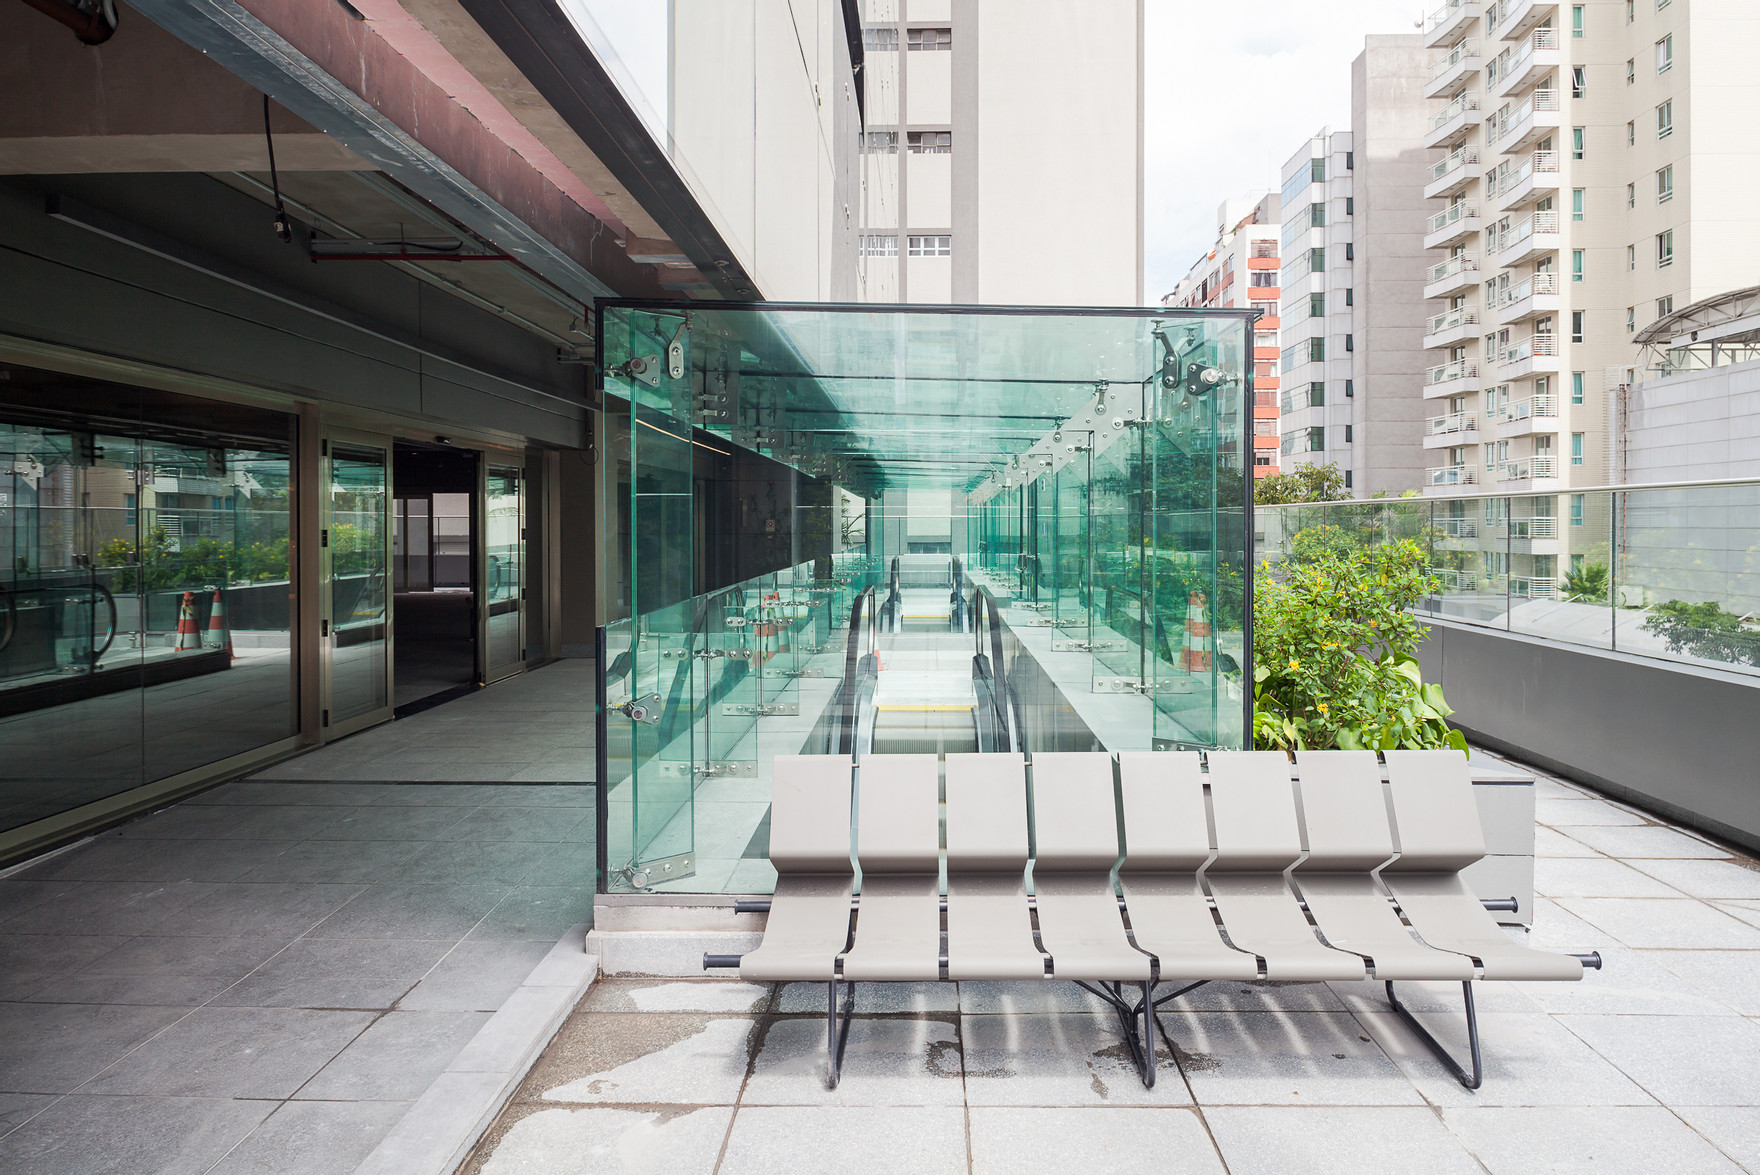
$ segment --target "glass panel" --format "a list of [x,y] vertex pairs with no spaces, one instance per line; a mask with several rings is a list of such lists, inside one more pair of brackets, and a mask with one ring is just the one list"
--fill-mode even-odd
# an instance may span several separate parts
[[520,665],[524,659],[524,526],[520,470],[490,466],[486,475],[485,536],[487,582],[484,591],[487,614],[487,666],[491,677]]
[[[381,709],[389,704],[387,523],[389,512],[387,451],[331,442],[328,517],[329,596],[331,628],[329,709],[331,727]],[[437,553],[435,580],[443,580]]]

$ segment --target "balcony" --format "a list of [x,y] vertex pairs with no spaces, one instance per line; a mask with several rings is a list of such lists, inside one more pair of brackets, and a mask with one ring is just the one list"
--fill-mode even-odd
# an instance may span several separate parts
[[1495,142],[1500,154],[1515,154],[1528,151],[1534,143],[1545,137],[1558,134],[1562,127],[1562,105],[1560,91],[1552,89],[1535,91],[1512,109],[1505,107],[1506,113],[1500,113],[1499,135]]
[[1560,229],[1559,214],[1555,211],[1535,212],[1529,219],[1514,227],[1509,234],[1500,241],[1497,256],[1497,265],[1501,268],[1508,268],[1527,263],[1546,254],[1556,252],[1560,247]]
[[[1436,543],[1456,550],[1459,545],[1475,540],[1478,535],[1478,521],[1472,517],[1462,515],[1434,518],[1431,523],[1436,532]],[[1433,574],[1437,573],[1436,569],[1432,569]]]
[[1459,44],[1436,61],[1432,68],[1430,80],[1426,83],[1423,91],[1426,98],[1438,98],[1455,94],[1464,88],[1480,67],[1480,57],[1478,45],[1474,42],[1468,41]]
[[1474,127],[1480,125],[1483,119],[1483,113],[1478,97],[1462,94],[1449,103],[1433,118],[1430,128],[1426,133],[1424,141],[1425,148],[1451,147],[1459,145],[1459,141]]
[[1557,28],[1536,28],[1518,44],[1504,50],[1487,69],[1486,88],[1494,97],[1503,98],[1520,93],[1547,74],[1557,70],[1562,63]]
[[1433,567],[1428,569],[1429,573],[1438,579],[1444,591],[1449,593],[1472,592],[1476,590],[1478,581],[1475,573],[1452,568]]
[[[1497,521],[1496,537],[1505,541],[1507,553],[1515,555],[1556,555],[1558,551],[1558,519],[1554,516],[1507,518]],[[1537,458],[1533,460],[1551,460],[1548,458]]]
[[1549,393],[1532,396],[1505,406],[1498,413],[1495,419],[1498,439],[1504,439],[1528,435],[1557,433],[1558,427],[1558,407],[1556,395]]
[[1496,194],[1498,211],[1510,211],[1524,207],[1548,196],[1557,197],[1560,186],[1559,154],[1555,151],[1536,151],[1513,170],[1506,173],[1499,169],[1500,176]]
[[1480,15],[1480,5],[1478,0],[1449,0],[1427,16],[1424,28],[1425,46],[1432,48],[1448,44],[1463,28]]
[[1503,291],[1499,296],[1496,309],[1496,321],[1498,325],[1508,325],[1546,314],[1557,313],[1561,305],[1558,274],[1550,272],[1535,274],[1530,278]]
[[1430,218],[1424,242],[1425,249],[1444,248],[1475,234],[1481,229],[1477,205],[1462,202],[1454,204]]
[[1425,489],[1446,489],[1477,484],[1477,472],[1474,466],[1463,464],[1427,468],[1425,472]]
[[1495,28],[1498,38],[1505,42],[1519,41],[1527,37],[1534,28],[1548,17],[1555,17],[1559,8],[1555,0],[1504,0],[1501,17]]
[[1433,165],[1424,193],[1426,199],[1449,196],[1464,189],[1471,183],[1481,177],[1482,171],[1477,148],[1459,148]]
[[1440,398],[1478,391],[1480,387],[1480,377],[1478,364],[1470,360],[1458,360],[1426,369],[1423,398],[1428,399]]
[[1524,487],[1507,485],[1513,482],[1529,483],[1554,481],[1557,477],[1557,458],[1549,455],[1537,455],[1506,462],[1499,466],[1497,473],[1499,488],[1519,489]]
[[1442,297],[1460,290],[1476,286],[1480,279],[1477,258],[1471,254],[1460,254],[1432,267],[1427,271],[1424,298]]
[[1439,448],[1478,442],[1478,431],[1477,414],[1470,412],[1460,412],[1427,419],[1423,448]]
[[1535,334],[1507,348],[1499,360],[1499,379],[1514,381],[1535,373],[1549,373],[1560,371],[1559,346],[1556,334],[1548,332]]
[[1447,346],[1478,335],[1478,313],[1465,307],[1435,315],[1428,320],[1422,346],[1428,348]]

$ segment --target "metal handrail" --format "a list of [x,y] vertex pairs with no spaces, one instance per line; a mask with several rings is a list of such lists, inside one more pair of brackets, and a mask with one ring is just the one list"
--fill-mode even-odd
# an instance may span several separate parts
[[1461,167],[1479,163],[1477,150],[1463,147],[1456,150],[1434,165],[1431,170],[1431,182],[1439,180]]
[[1425,334],[1434,334],[1457,326],[1477,324],[1477,313],[1464,307],[1433,316],[1429,321]]
[[1439,129],[1466,112],[1481,109],[1477,97],[1462,94],[1449,103],[1432,121],[1432,130]]
[[1477,272],[1478,268],[1477,257],[1472,254],[1460,254],[1430,268],[1427,279],[1427,284],[1443,280],[1462,272]]
[[1451,51],[1435,63],[1431,72],[1432,82],[1463,61],[1478,58],[1478,45],[1470,41],[1465,41],[1453,47]]
[[1429,231],[1433,233],[1441,230],[1458,220],[1463,218],[1473,219],[1478,217],[1478,208],[1474,205],[1462,202],[1451,205],[1431,218]]

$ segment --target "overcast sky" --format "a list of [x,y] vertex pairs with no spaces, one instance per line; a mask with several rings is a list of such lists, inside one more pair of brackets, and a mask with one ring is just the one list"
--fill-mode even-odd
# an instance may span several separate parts
[[1146,100],[1145,303],[1154,305],[1214,243],[1217,207],[1226,197],[1275,189],[1281,164],[1320,128],[1347,129],[1350,118],[1350,68],[1367,34],[1412,33],[1414,20],[1441,0],[1146,0]]

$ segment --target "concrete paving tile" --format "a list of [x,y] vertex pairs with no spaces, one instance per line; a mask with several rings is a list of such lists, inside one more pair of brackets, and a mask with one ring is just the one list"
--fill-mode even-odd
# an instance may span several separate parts
[[1622,945],[1638,948],[1722,949],[1760,949],[1760,927],[1754,927],[1703,902],[1687,899],[1576,898],[1559,900],[1560,907],[1614,936]]
[[1546,858],[1569,857],[1599,857],[1603,854],[1579,840],[1556,830],[1543,826],[1537,826],[1535,830],[1535,852],[1538,857]]
[[377,1101],[335,1102],[292,1102],[283,1103],[207,1174],[212,1175],[345,1175],[354,1169],[410,1108],[408,1103]]
[[752,1019],[679,1015],[576,1013],[567,1021],[530,1075],[529,1084],[547,1102],[726,1105],[736,1101],[747,1072],[749,1042],[756,1026]]
[[203,1005],[238,982],[233,978],[197,976],[154,975],[107,975],[57,978],[27,998],[26,1002],[81,1004],[172,1006],[195,1007]]
[[[857,985],[855,1011],[856,1016],[892,1013],[956,1013],[959,1009],[959,983],[889,983],[871,982]],[[825,984],[805,983],[782,984],[776,1010],[783,1013],[825,1013],[827,990]]]
[[50,980],[75,972],[131,941],[128,937],[118,935],[0,934],[0,1000],[19,999],[38,990]]
[[949,1020],[930,1018],[865,1018],[852,1020],[839,1085],[830,1087],[826,1048],[827,1026],[823,1017],[777,1019],[768,1023],[740,1100],[742,1105],[957,1106],[965,1102],[957,1024]]
[[1591,950],[1604,945],[1617,945],[1608,941],[1606,932],[1585,922],[1567,910],[1554,899],[1536,898],[1532,912],[1533,922],[1525,941],[1518,931],[1512,934],[1513,941],[1536,948],[1569,952]]
[[[1479,1018],[1485,1079],[1479,1091],[1468,1091],[1447,1071],[1412,1030],[1393,1013],[1358,1013],[1358,1019],[1423,1096],[1434,1105],[1620,1106],[1654,1104],[1654,1099],[1550,1016],[1543,1013],[1480,1013]],[[1423,1023],[1465,1067],[1469,1057],[1464,1016],[1458,1009],[1451,1015],[1424,1014]]]
[[538,875],[555,846],[549,843],[531,842],[462,840],[429,842],[399,870],[401,880],[413,883],[445,884],[466,882],[491,883],[511,886],[526,882]]
[[954,1107],[753,1107],[738,1110],[717,1175],[773,1175],[777,1172],[813,1172],[817,1175],[964,1175],[968,1171],[964,1111]]
[[1483,1170],[1429,1108],[1281,1107],[1208,1107],[1203,1115],[1230,1171],[1238,1175],[1442,1175],[1483,1175]]
[[338,841],[386,841],[407,842],[444,840],[472,811],[453,807],[375,805],[356,808],[347,816],[337,820],[311,835],[311,839]]
[[1073,983],[1065,981],[1013,982],[967,981],[957,984],[960,1010],[967,1015],[990,1014],[1110,1013],[1107,1003]]
[[1110,1175],[1217,1175],[1225,1170],[1204,1124],[1193,1110],[1178,1108],[998,1108],[974,1108],[970,1113],[971,1167],[973,1175],[1064,1175],[1079,1171],[1103,1171]]
[[1541,824],[1561,828],[1585,826],[1639,825],[1649,823],[1646,818],[1599,799],[1536,795],[1536,820]]
[[207,1007],[192,1011],[179,1022],[122,1058],[80,1090],[90,1094],[148,1094],[158,1097],[288,1098],[363,1031],[374,1019],[373,1013],[282,1008]]
[[58,1100],[57,1095],[45,1094],[30,1094],[0,1093],[0,1137],[8,1134]]
[[158,847],[143,839],[104,835],[73,846],[29,867],[13,878],[0,882],[0,917],[10,917],[37,902],[23,902],[11,896],[15,892],[24,894],[29,886],[48,886],[55,882],[117,880],[116,871],[158,851]]
[[69,977],[176,975],[208,976],[237,979],[244,976],[271,958],[286,945],[286,941],[267,938],[168,936],[143,936],[122,942],[114,949],[71,971]]
[[1583,843],[1608,855],[1624,859],[1647,858],[1728,858],[1729,851],[1681,831],[1660,825],[1644,825],[1631,827],[1603,827],[1581,826],[1571,828],[1570,835]]
[[426,842],[365,842],[310,840],[301,842],[243,874],[238,880],[245,883],[367,883],[399,879],[400,866],[426,847]]
[[359,883],[281,883],[247,882],[215,885],[210,892],[158,924],[157,934],[168,935],[260,937],[287,940],[305,933],[362,892],[365,887]]
[[1645,859],[1634,862],[1635,867],[1690,896],[1703,899],[1728,899],[1760,901],[1760,868],[1751,862],[1732,860]]
[[1667,1109],[1653,1106],[1539,1107],[1445,1108],[1443,1120],[1493,1175],[1532,1175],[1594,1171],[1643,1173],[1649,1175],[1738,1175],[1740,1169]]
[[313,938],[415,939],[462,939],[509,893],[506,886],[486,884],[375,884],[328,917],[307,935]]
[[1421,1103],[1418,1092],[1351,1014],[1339,1012],[1291,1013],[1163,1013],[1159,1020],[1175,1047],[1193,1095],[1201,1105],[1396,1105]]
[[152,933],[180,911],[213,891],[212,883],[90,882],[36,905],[0,924],[0,933],[107,936]]
[[548,854],[536,863],[530,875],[530,883],[554,886],[570,885],[594,888],[597,876],[597,862],[592,840],[584,842],[563,842],[550,845]]
[[[1535,862],[1535,890],[1538,895],[1556,898],[1577,897],[1678,897],[1683,893],[1650,873],[1609,858],[1538,858]],[[1643,864],[1658,864],[1654,860]]]
[[557,886],[523,885],[512,889],[469,933],[468,941],[495,940],[512,940],[554,942],[569,927],[591,921],[593,893],[589,885]]
[[0,1141],[0,1169],[12,1175],[181,1175],[206,1171],[272,1112],[275,1103],[227,1098],[72,1096],[56,1102]]
[[445,1012],[393,1011],[377,1019],[294,1095],[301,1100],[352,1101],[414,1101],[447,1067],[489,1018],[489,1012]]
[[1760,1171],[1760,1107],[1745,1106],[1741,1107],[1677,1107],[1674,1112],[1714,1145],[1749,1171]]
[[[1419,1013],[1462,1014],[1463,1002],[1461,984],[1455,981],[1400,981],[1395,989],[1402,1004]],[[1478,1011],[1536,1012],[1542,1010],[1523,985],[1500,981],[1476,981],[1472,987]],[[1333,982],[1329,984],[1344,1006],[1353,1012],[1379,1013],[1390,1010],[1384,983],[1372,980],[1354,982]]]
[[130,1050],[191,1012],[182,1006],[154,1007],[105,1005],[0,1003],[0,1088],[12,1093],[65,1093],[73,1090]]
[[[769,1004],[771,986],[723,980],[688,980],[682,981],[601,979],[593,985],[581,1002],[582,1010],[598,1012],[641,1012],[756,1013],[764,1010]],[[813,985],[820,995],[818,1010],[823,1011],[824,991],[823,985]]]
[[[1554,1013],[1652,1014],[1661,1015],[1736,1015],[1737,1009],[1710,987],[1682,982],[1683,975],[1669,968],[1669,961],[1673,956],[1704,952],[1640,951],[1604,945],[1597,947],[1604,961],[1601,970],[1586,969],[1580,982],[1533,982],[1520,985],[1538,1009]],[[1760,953],[1750,956],[1760,979]],[[1744,952],[1728,952],[1739,957]]]
[[245,978],[213,999],[216,1007],[388,1009],[415,986],[454,945],[450,940],[319,940],[307,938],[292,943]]
[[1712,902],[1715,907],[1752,925],[1760,927],[1760,902],[1727,900]]
[[446,832],[446,839],[454,841],[476,840],[481,841],[551,842],[564,841],[577,825],[593,818],[592,813],[575,806],[537,806],[503,807],[497,805],[478,808]]
[[[1343,1011],[1346,1007],[1327,983],[1284,982],[1248,983],[1221,981],[1209,983],[1163,1005],[1164,1009],[1176,1011],[1262,1011],[1288,1012],[1309,1011]],[[1168,984],[1159,995],[1175,990],[1178,985]]]
[[1760,1022],[1734,1017],[1701,1017],[1560,1015],[1559,1020],[1654,1096],[1669,1106],[1722,1105],[1751,1105],[1760,1086]]
[[427,806],[476,808],[484,804],[497,802],[501,789],[497,785],[484,783],[464,783],[413,782],[380,785],[382,789],[374,806],[405,807]]
[[518,1118],[506,1130],[486,1139],[478,1154],[487,1156],[464,1168],[469,1175],[545,1175],[552,1172],[574,1175],[656,1175],[663,1171],[691,1175],[713,1171],[735,1110],[728,1106],[659,1111],[587,1107],[575,1109],[547,1108]]
[[183,881],[229,883],[300,842],[293,840],[201,840],[134,842],[148,846],[149,852],[134,860],[116,865],[105,871],[108,876],[95,878],[135,882]]
[[476,1010],[494,1011],[520,986],[551,949],[542,942],[488,940],[460,942],[397,1003],[399,1010],[454,1011]]
[[1171,1051],[1158,1041],[1156,1086],[1144,1088],[1115,1017],[1110,1014],[1058,1013],[1026,1015],[962,1015],[959,1030],[966,1077],[966,1100],[969,1105],[1124,1105],[1129,1106],[1190,1105],[1191,1100]]
[[[1699,951],[1672,950],[1644,952],[1645,956],[1671,973],[1684,979],[1707,998],[1715,1001],[1742,1015],[1760,1016],[1760,951]],[[1690,994],[1682,993],[1683,1002],[1693,1002]]]

